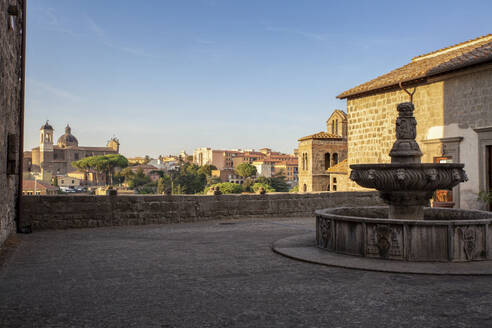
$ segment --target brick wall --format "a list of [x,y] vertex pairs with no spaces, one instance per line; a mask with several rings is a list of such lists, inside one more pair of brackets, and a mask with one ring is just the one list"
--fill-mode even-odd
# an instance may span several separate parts
[[[0,192],[0,246],[15,229],[15,224],[20,158],[18,146],[20,141],[20,122],[21,98],[23,90],[22,67],[22,16],[23,0],[0,0],[0,77]],[[8,12],[9,6],[17,6],[18,14],[12,21]]]
[[65,195],[55,196],[24,196],[22,200],[24,222],[31,222],[33,230],[128,225],[205,221],[224,218],[257,217],[313,216],[315,209],[343,206],[362,206],[383,205],[376,192],[341,192],[339,193],[326,193],[304,194],[282,193],[259,195],[236,195],[202,196],[187,195],[171,196],[74,196]]

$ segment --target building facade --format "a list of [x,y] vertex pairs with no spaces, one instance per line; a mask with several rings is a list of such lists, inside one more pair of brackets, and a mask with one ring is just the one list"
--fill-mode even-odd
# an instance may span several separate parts
[[343,111],[335,110],[326,123],[327,132],[321,132],[308,136],[299,139],[298,154],[298,178],[299,192],[307,192],[330,191],[330,175],[327,170],[347,158],[347,116]]
[[[347,99],[348,127],[348,164],[371,163],[390,163],[389,152],[395,140],[395,122],[397,115],[396,107],[398,103],[409,101],[409,95],[400,88],[399,83],[410,91],[416,90],[413,99],[417,123],[417,141],[423,153],[422,162],[447,162],[464,163],[469,180],[454,188],[452,192],[447,194],[446,200],[454,202],[456,207],[467,208],[485,208],[478,200],[478,192],[491,190],[492,180],[492,34],[413,58],[409,64],[342,93],[337,98]],[[356,183],[349,182],[349,190],[362,190]]]
[[115,154],[119,154],[119,142],[117,138],[110,139],[105,147],[93,147],[79,146],[77,138],[72,135],[70,126],[66,125],[65,133],[59,137],[56,144],[54,142],[54,128],[47,122],[40,128],[40,146],[32,149],[30,153],[31,161],[30,172],[43,181],[50,182],[52,178],[57,175],[65,175],[78,170],[72,166],[72,162],[87,157],[100,155]]

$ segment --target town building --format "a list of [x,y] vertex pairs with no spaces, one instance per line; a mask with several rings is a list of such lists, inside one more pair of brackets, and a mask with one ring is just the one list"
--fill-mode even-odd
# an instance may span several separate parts
[[327,170],[331,167],[336,165],[347,158],[347,117],[344,111],[339,110],[335,110],[326,122],[326,132],[323,131],[315,134],[304,137],[299,139],[298,154],[298,183],[300,192],[332,191],[330,179],[330,174]]
[[76,188],[81,186],[83,180],[80,179],[72,176],[64,175],[61,175],[57,176],[57,181],[58,187],[63,188],[75,189]]
[[212,150],[214,149],[204,147],[196,149],[193,154],[193,163],[194,163],[200,166],[207,165],[213,165],[220,170],[234,168],[233,160],[233,156],[240,152],[233,150]]
[[[469,180],[455,187],[452,192],[445,195],[445,200],[455,203],[455,207],[468,208],[483,208],[483,204],[478,201],[478,192],[491,190],[492,181],[492,34],[491,34],[415,57],[408,64],[344,92],[337,97],[347,100],[348,132],[348,165],[364,163],[390,163],[389,152],[395,140],[395,122],[397,115],[396,107],[398,103],[410,101],[410,97],[402,88],[414,93],[413,100],[417,122],[417,141],[423,153],[422,162],[447,162],[464,163]],[[350,191],[363,189],[351,181],[347,184]]]
[[347,158],[337,164],[328,168],[327,172],[329,175],[329,179],[330,183],[329,186],[328,191],[346,191],[348,188],[348,175]]
[[79,146],[77,138],[71,133],[71,129],[69,125],[66,126],[64,134],[59,137],[56,144],[54,142],[54,128],[47,122],[40,128],[40,146],[32,149],[31,152],[26,153],[26,157],[30,157],[30,168],[28,165],[25,169],[33,175],[46,182],[51,182],[52,178],[57,175],[65,175],[78,170],[72,166],[72,162],[86,157],[93,156],[119,153],[119,143],[118,139],[114,137],[108,141],[106,147],[93,147]]
[[298,162],[297,157],[296,159],[292,159],[283,161],[279,161],[273,162],[273,175],[281,175],[285,176],[286,182],[290,184],[288,185],[294,186],[297,184],[298,180]]
[[23,180],[22,193],[24,195],[54,195],[58,194],[59,188],[55,186],[53,186],[48,183],[42,181],[32,180]]

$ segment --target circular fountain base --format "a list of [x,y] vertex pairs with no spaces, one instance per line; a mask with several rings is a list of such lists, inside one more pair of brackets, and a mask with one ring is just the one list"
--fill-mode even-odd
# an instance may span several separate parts
[[424,220],[387,219],[388,213],[388,207],[363,207],[359,208],[333,208],[316,211],[316,241],[319,248],[343,254],[356,256],[406,261],[463,262],[492,259],[492,213],[483,211],[439,208],[424,208]]
[[359,270],[384,272],[393,273],[416,274],[449,275],[492,275],[492,262],[486,261],[464,262],[419,262],[397,261],[386,260],[346,255],[331,252],[321,249],[316,246],[316,241],[312,234],[313,233],[293,236],[276,241],[272,246],[274,252],[292,259],[315,264]]
[[492,236],[492,213],[483,211],[437,208],[424,208],[424,220],[387,219],[389,207],[362,207],[360,208],[333,208],[316,211],[316,236],[306,236],[292,237],[275,243],[274,250],[284,255],[316,263],[346,267],[380,271],[418,273],[451,274],[492,274]]

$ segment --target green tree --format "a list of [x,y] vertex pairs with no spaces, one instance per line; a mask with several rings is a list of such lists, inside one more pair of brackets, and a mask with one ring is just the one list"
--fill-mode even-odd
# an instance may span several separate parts
[[252,177],[252,176],[256,175],[257,171],[256,167],[248,163],[243,163],[241,164],[240,164],[235,168],[235,172],[244,178]]
[[220,191],[223,193],[221,194],[241,193],[242,191],[242,186],[239,184],[232,183],[228,182],[223,182],[225,183],[221,183],[215,184],[211,186],[206,190],[204,191],[207,192],[210,188],[214,188],[218,186]]
[[210,177],[212,174],[212,170],[217,170],[217,167],[213,165],[207,164],[202,166],[198,169],[198,174],[202,174],[208,177]]
[[150,177],[146,176],[144,173],[142,168],[138,168],[136,172],[132,175],[129,175],[129,180],[125,179],[125,181],[130,189],[134,189],[139,190],[143,186],[149,183],[151,183],[151,181]]
[[124,156],[117,154],[110,154],[108,155],[104,155],[92,156],[84,158],[78,161],[72,162],[73,167],[86,172],[94,172],[100,174],[104,174],[108,177],[111,184],[112,184],[112,179],[115,167],[124,168],[128,166],[128,160]]
[[172,182],[170,176],[166,175],[164,175],[158,180],[157,187],[157,192],[158,194],[162,194],[167,190],[169,189],[172,190]]
[[270,185],[263,183],[254,183],[252,187],[251,188],[255,193],[259,191],[260,188],[264,188],[264,189],[267,193],[270,192],[275,192],[275,189],[270,186]]
[[291,189],[290,188],[289,192],[294,192],[292,193],[296,192],[299,192],[299,186],[297,185],[295,186]]

